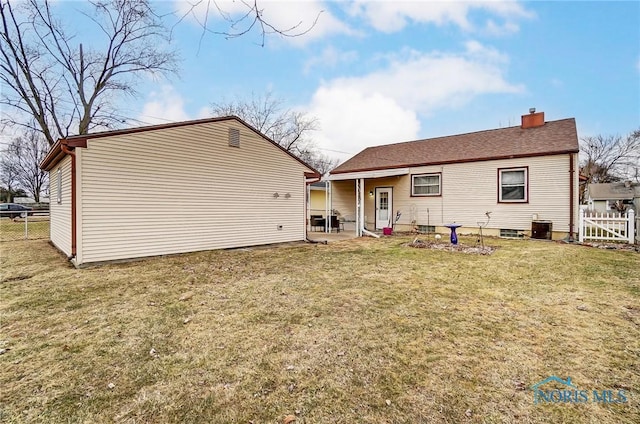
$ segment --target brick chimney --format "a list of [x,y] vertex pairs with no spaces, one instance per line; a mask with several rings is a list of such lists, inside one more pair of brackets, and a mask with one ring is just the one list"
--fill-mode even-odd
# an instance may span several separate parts
[[545,122],[544,119],[544,112],[540,112],[536,113],[534,108],[530,108],[529,111],[530,113],[527,115],[522,115],[522,122],[521,127],[522,129],[533,128],[543,126]]

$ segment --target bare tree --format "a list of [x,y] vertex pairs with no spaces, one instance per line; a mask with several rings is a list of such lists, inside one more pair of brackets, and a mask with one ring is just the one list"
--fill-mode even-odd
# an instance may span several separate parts
[[297,156],[323,174],[327,173],[337,165],[338,161],[320,152],[313,141],[311,133],[319,129],[319,124],[317,119],[304,113],[284,107],[284,100],[275,98],[271,92],[267,92],[264,96],[252,95],[251,100],[247,101],[240,100],[228,102],[214,103],[211,110],[215,116],[227,116],[231,115],[238,116],[256,129],[276,142],[286,150]]
[[[124,117],[118,114],[114,103],[119,94],[135,95],[136,80],[144,76],[165,75],[176,72],[177,54],[167,49],[169,33],[147,0],[99,0],[90,2],[92,13],[80,13],[95,26],[94,36],[101,36],[101,44],[92,47],[84,46],[76,35],[67,32],[63,23],[55,16],[49,1],[27,0],[13,4],[8,0],[0,0],[0,16],[2,20],[0,30],[0,82],[6,87],[0,95],[0,105],[7,106],[13,115],[3,117],[3,124],[17,125],[41,131],[50,146],[59,138],[74,134],[86,134],[94,128],[110,128],[122,123]],[[31,117],[35,118],[35,125],[31,125]]]
[[307,153],[303,154],[300,158],[304,161],[310,165],[315,169],[320,172],[321,176],[326,174],[338,165],[339,161],[337,158],[333,158],[329,156],[318,151],[307,151]]
[[36,202],[40,202],[41,194],[45,192],[48,188],[48,173],[40,169],[39,165],[47,154],[49,146],[47,142],[39,131],[31,129],[26,131],[20,136],[15,138],[4,151],[0,166],[3,171],[8,170],[13,180],[13,185],[18,184],[20,188],[24,189]]
[[8,202],[12,202],[18,188],[18,173],[14,163],[8,160],[4,154],[0,162],[0,182],[2,185],[0,189],[3,199],[1,200]]
[[581,138],[581,174],[587,176],[587,183],[603,183],[619,181],[625,179],[639,181],[640,155],[640,129],[632,132],[625,137],[618,135],[610,135],[606,136],[600,135]]
[[256,129],[276,142],[286,150],[301,158],[315,150],[310,134],[319,128],[317,119],[284,107],[284,101],[273,97],[272,92],[268,92],[263,96],[252,95],[251,100],[247,101],[238,100],[229,102],[212,103],[212,111],[215,116],[227,116],[231,115],[238,116]]

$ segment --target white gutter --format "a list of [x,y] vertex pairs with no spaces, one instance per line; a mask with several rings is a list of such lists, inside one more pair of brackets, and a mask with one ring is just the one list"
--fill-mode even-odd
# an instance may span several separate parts
[[379,178],[393,176],[406,175],[410,173],[409,168],[396,168],[398,169],[378,170],[371,171],[353,172],[344,173],[336,174],[330,174],[326,179],[332,181],[341,180],[362,179]]

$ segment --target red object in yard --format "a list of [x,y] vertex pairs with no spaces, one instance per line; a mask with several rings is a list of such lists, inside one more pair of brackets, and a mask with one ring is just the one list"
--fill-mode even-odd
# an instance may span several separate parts
[[383,227],[383,235],[390,236],[388,235],[392,235],[393,230],[392,227]]

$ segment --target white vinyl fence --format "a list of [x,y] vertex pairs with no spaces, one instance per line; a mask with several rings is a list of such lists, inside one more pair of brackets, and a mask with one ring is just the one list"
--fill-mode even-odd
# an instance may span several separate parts
[[630,210],[625,213],[606,213],[586,212],[580,209],[579,230],[579,242],[590,241],[614,241],[632,244],[637,240],[636,235],[636,218],[633,210]]

